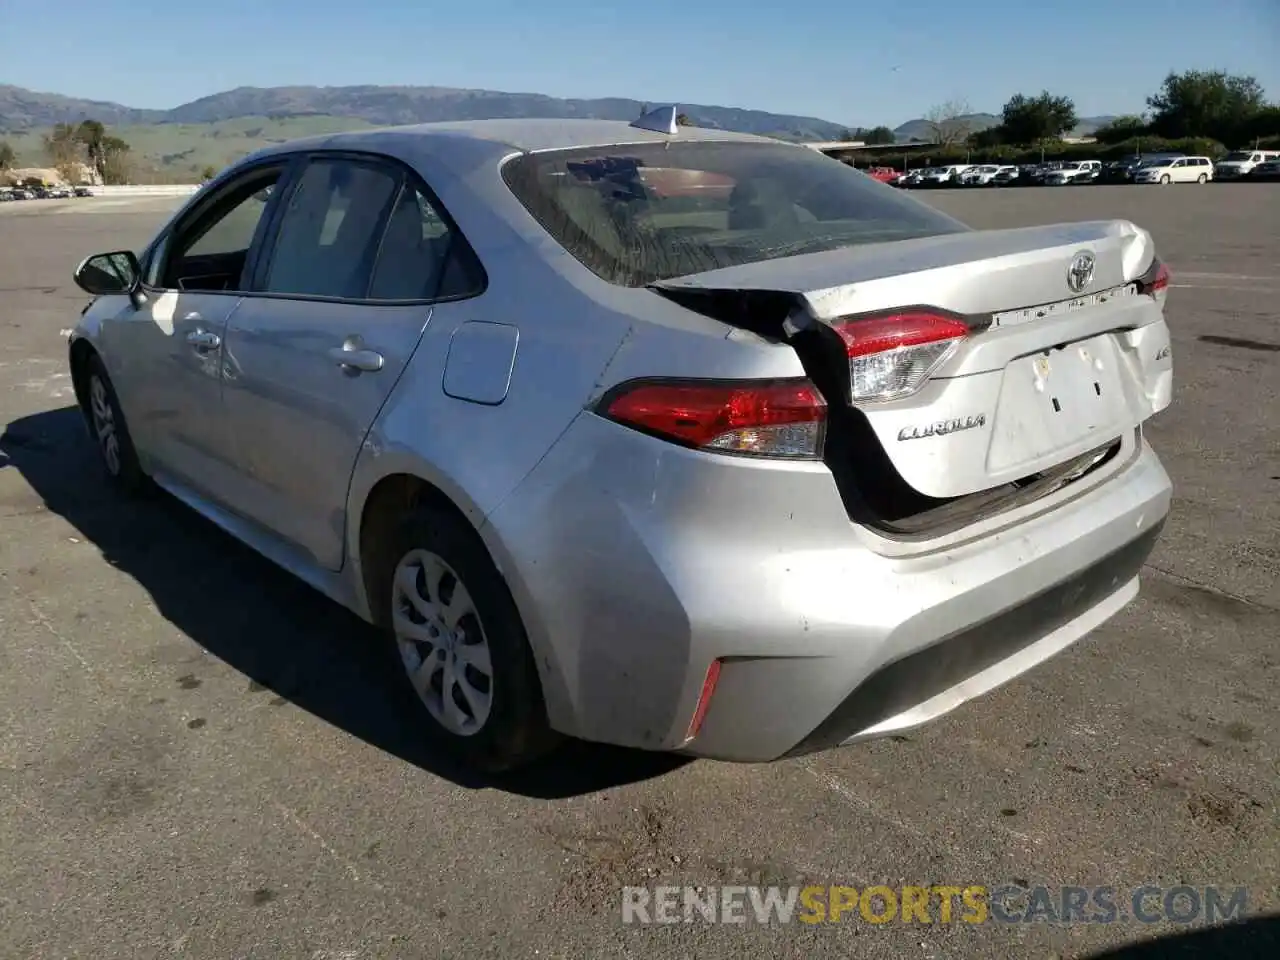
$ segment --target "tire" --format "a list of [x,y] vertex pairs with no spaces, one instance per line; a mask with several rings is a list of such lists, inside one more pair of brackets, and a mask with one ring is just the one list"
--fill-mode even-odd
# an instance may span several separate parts
[[1170,185],[1171,181],[1170,175],[1166,174],[1161,176],[1159,183],[1163,186]]
[[395,670],[416,702],[415,719],[430,742],[467,767],[493,774],[528,765],[546,754],[559,740],[548,724],[540,681],[523,624],[509,591],[478,535],[462,517],[438,507],[419,507],[398,525],[379,578]]
[[1206,174],[1201,174],[1198,178],[1197,183],[1203,185],[1208,182],[1208,178]]
[[86,366],[86,400],[84,412],[88,429],[98,451],[100,462],[110,484],[124,494],[133,496],[147,492],[150,482],[142,468],[114,387],[99,356],[95,353],[88,358]]

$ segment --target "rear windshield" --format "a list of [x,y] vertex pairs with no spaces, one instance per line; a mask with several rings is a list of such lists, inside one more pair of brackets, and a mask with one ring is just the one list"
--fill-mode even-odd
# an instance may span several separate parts
[[656,143],[524,154],[504,164],[503,175],[511,190],[558,243],[603,279],[622,285],[637,286],[700,272],[817,251],[960,232],[968,227],[812,149],[782,143],[704,142]]

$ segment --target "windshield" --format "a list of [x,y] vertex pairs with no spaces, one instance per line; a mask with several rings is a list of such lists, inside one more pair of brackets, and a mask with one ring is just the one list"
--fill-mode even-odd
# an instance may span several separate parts
[[965,225],[845,165],[808,148],[778,143],[704,141],[680,143],[654,143],[523,154],[503,165],[503,177],[514,194],[560,245],[602,278],[622,285],[637,286],[700,272],[783,257],[859,245],[963,232]]
[[1159,157],[1157,158],[1150,158],[1143,160],[1140,166],[1149,168],[1154,167],[1162,167],[1167,166],[1172,162],[1174,158],[1166,157]]
[[1245,162],[1250,160],[1253,154],[1246,152],[1232,152],[1225,157],[1225,161],[1230,162]]

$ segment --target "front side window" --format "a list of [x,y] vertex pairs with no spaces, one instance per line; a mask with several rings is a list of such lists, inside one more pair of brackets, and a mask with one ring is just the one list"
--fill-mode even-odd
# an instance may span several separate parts
[[512,192],[560,245],[602,278],[622,285],[637,286],[698,272],[850,246],[955,233],[969,229],[962,224],[809,148],[778,143],[700,141],[681,143],[652,143],[526,154],[511,159],[502,170]]
[[263,285],[263,292],[299,296],[351,299],[364,299],[367,295],[382,234],[402,180],[400,173],[385,166],[342,159],[315,159],[309,162],[292,192],[283,213]]
[[282,176],[283,167],[267,167],[250,172],[228,184],[178,223],[174,231],[159,243],[147,274],[149,286],[190,291],[243,291],[248,284],[244,272],[249,252],[258,231],[272,191]]

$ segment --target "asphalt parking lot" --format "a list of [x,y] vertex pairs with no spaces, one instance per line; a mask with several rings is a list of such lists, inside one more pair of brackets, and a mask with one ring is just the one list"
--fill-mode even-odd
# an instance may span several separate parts
[[[1109,187],[933,193],[923,198],[980,228],[1123,216],[1151,229],[1174,276],[1168,310],[1174,340],[1175,402],[1148,429],[1177,485],[1173,513],[1136,602],[1089,639],[1016,683],[911,736],[761,767],[695,762],[575,745],[534,773],[501,782],[474,781],[423,752],[383,680],[373,638],[356,620],[172,502],[124,503],[106,493],[74,410],[63,335],[85,301],[69,276],[86,253],[141,246],[176,200],[70,201],[0,207],[0,556],[0,955],[18,957],[380,958],[385,957],[1083,957],[1176,928],[1159,924],[871,924],[854,915],[835,925],[622,925],[621,887],[660,884],[1112,885],[1122,892],[1142,884],[1248,887],[1250,914],[1280,912],[1280,648],[1280,202],[1276,184],[1166,188]],[[1217,945],[1218,956],[1277,956],[1275,941],[1253,953]]]

